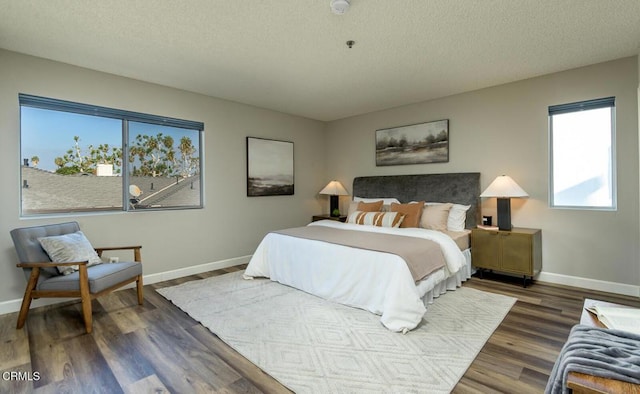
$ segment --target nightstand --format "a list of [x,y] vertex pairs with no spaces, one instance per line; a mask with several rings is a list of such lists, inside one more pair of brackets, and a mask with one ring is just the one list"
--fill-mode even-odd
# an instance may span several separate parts
[[316,215],[312,216],[312,222],[318,221],[321,220],[333,220],[342,222],[346,222],[347,216],[343,216],[335,217],[328,215]]
[[499,271],[523,276],[523,284],[526,288],[527,277],[532,278],[541,271],[542,259],[541,229],[515,228],[509,231],[472,229],[471,238],[472,265],[480,270],[481,277],[484,269]]

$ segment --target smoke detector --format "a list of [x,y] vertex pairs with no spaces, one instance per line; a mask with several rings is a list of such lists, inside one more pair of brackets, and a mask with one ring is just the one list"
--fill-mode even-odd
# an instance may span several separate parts
[[334,14],[341,15],[345,13],[349,10],[350,4],[349,0],[331,0],[330,2],[330,6],[331,10]]

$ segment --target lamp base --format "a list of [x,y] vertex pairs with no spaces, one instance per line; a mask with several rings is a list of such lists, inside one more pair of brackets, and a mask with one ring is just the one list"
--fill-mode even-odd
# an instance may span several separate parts
[[510,198],[497,198],[497,218],[498,226],[499,230],[506,231],[510,231],[512,228],[511,221],[510,202]]
[[[329,211],[330,216],[335,217],[341,216],[339,214],[339,210],[338,195],[330,195],[330,213]],[[337,216],[336,214],[335,216],[334,212],[338,212]]]

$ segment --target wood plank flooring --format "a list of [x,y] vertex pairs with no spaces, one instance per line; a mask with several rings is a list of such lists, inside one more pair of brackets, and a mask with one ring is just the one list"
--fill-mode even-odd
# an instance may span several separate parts
[[[145,303],[139,306],[133,289],[122,290],[93,301],[94,332],[90,335],[85,334],[79,303],[43,307],[30,311],[25,329],[15,330],[17,313],[0,316],[0,372],[38,372],[39,380],[33,374],[22,380],[5,380],[0,375],[0,393],[183,393],[202,392],[225,393],[289,393],[286,388],[234,351],[206,329],[157,293],[154,289],[244,269],[239,266],[145,286]],[[504,277],[499,281],[485,275],[485,279],[473,278],[463,285],[477,289],[517,297],[518,301],[484,347],[455,389],[455,393],[517,392],[522,393],[539,393],[543,391],[553,364],[573,325],[579,322],[584,298],[593,298],[640,307],[639,299],[581,289],[538,283],[522,288],[519,279],[512,281]]]

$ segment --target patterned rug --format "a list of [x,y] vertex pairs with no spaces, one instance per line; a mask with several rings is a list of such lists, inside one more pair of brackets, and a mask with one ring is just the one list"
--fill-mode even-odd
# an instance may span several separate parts
[[447,393],[451,391],[515,302],[514,298],[463,287],[440,297],[428,310],[421,324],[407,335],[391,332],[382,326],[378,316],[366,311],[333,303],[266,279],[244,280],[240,272],[189,282],[157,291],[219,337],[238,352],[296,393],[355,393],[412,392]]

